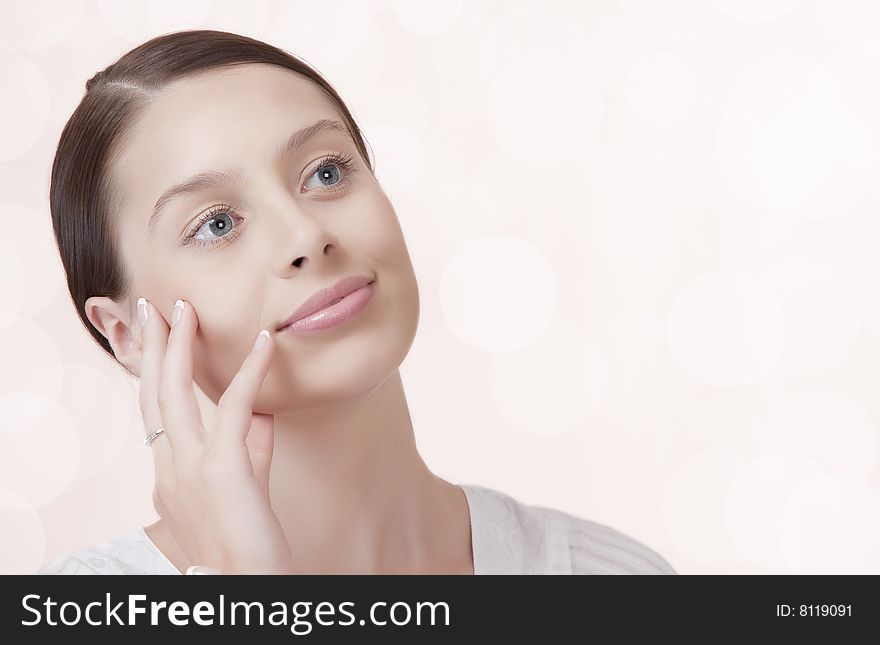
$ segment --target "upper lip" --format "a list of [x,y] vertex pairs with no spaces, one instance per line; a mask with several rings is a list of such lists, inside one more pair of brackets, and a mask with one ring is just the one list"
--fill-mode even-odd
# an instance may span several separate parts
[[374,281],[374,277],[367,275],[354,275],[342,279],[330,287],[317,291],[304,302],[289,317],[278,324],[276,331],[296,321],[320,310],[338,298],[344,297],[366,285]]

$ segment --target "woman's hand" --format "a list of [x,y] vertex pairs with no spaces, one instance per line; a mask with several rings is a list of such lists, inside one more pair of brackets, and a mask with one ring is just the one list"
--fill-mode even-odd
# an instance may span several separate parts
[[252,412],[254,403],[270,364],[275,340],[263,333],[263,348],[250,352],[219,401],[210,433],[205,430],[193,387],[193,340],[199,321],[191,304],[187,302],[175,324],[173,313],[171,329],[153,305],[140,299],[137,312],[142,327],[143,349],[140,371],[139,403],[148,434],[163,426],[166,431],[151,442],[157,472],[153,497],[154,505],[192,564],[215,568],[225,573],[292,573],[292,560],[288,543],[269,501],[269,473],[274,445],[274,416]]

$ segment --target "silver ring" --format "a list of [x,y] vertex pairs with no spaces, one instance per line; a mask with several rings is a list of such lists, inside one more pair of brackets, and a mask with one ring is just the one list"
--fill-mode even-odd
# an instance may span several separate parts
[[165,432],[165,427],[160,427],[155,431],[149,434],[144,440],[144,445],[149,447],[151,444],[157,437]]

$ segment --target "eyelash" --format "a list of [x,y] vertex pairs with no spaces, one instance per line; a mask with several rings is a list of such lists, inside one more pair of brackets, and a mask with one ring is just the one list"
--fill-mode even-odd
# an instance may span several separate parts
[[[212,207],[202,215],[184,237],[184,245],[194,245],[204,247],[212,247],[220,244],[224,244],[238,237],[238,226],[234,227],[232,233],[223,236],[207,242],[197,242],[193,240],[205,222],[211,221],[219,213],[228,213],[234,221],[237,217],[237,207],[224,203],[220,203]],[[324,191],[333,194],[339,192],[347,186],[356,170],[351,155],[332,153],[321,159],[315,170],[309,177],[310,178],[323,168],[330,165],[337,165],[342,171],[342,176],[335,184]]]

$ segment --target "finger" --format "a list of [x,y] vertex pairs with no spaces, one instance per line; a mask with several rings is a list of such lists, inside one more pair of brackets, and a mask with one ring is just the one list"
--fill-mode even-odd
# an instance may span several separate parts
[[[245,446],[245,441],[251,427],[254,406],[260,389],[271,364],[274,345],[274,340],[266,329],[261,331],[254,346],[245,358],[240,368],[219,400],[214,420],[213,445],[220,450],[231,449],[235,450]],[[257,342],[262,342],[262,347],[256,348]]]
[[246,442],[255,478],[258,482],[267,498],[269,497],[269,476],[274,447],[274,415],[269,414],[253,413],[249,432],[246,438]]
[[[182,455],[193,455],[202,444],[205,438],[201,415],[193,387],[193,348],[195,332],[198,326],[198,319],[191,304],[179,299],[174,307],[182,306],[179,317],[174,323],[176,317],[172,309],[172,326],[167,336],[167,346],[163,358],[161,379],[159,385],[159,404],[163,418],[170,428],[172,441],[180,463]],[[167,327],[163,319],[162,326]]]
[[[158,402],[158,389],[165,346],[164,337],[155,331],[157,325],[154,319],[161,316],[144,298],[138,298],[138,313],[139,321],[143,321],[146,314],[146,324],[141,323],[142,349],[139,373],[139,404],[144,422],[146,436],[164,425]],[[169,481],[174,466],[172,445],[169,435],[163,433],[151,443],[150,448],[153,453],[157,480]]]

